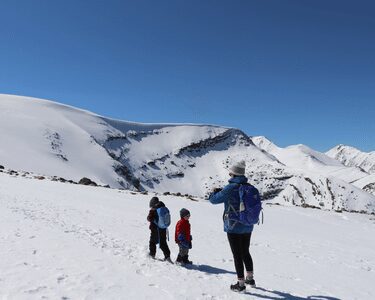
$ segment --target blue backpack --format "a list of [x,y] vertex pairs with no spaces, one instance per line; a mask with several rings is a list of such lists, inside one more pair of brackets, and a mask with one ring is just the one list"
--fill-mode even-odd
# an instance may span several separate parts
[[240,185],[239,189],[240,203],[240,207],[239,214],[237,214],[238,221],[243,224],[248,226],[256,224],[259,224],[259,217],[262,210],[262,206],[259,193],[257,189],[253,186],[249,184],[243,184],[245,185]]
[[159,228],[164,229],[165,229],[170,225],[171,221],[170,213],[168,208],[164,206],[162,207],[161,207],[156,210],[158,217],[158,222],[154,221],[154,222]]

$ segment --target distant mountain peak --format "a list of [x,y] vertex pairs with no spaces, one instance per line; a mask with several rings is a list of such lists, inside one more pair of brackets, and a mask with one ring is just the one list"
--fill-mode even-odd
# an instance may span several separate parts
[[264,136],[253,136],[251,138],[253,142],[257,147],[266,151],[269,152],[274,149],[278,148],[278,146],[271,141],[271,140]]
[[369,152],[364,152],[352,146],[348,146],[346,145],[340,144],[327,151],[325,154],[339,161],[347,166],[356,167],[360,168],[367,172],[371,174],[375,174],[375,151]]

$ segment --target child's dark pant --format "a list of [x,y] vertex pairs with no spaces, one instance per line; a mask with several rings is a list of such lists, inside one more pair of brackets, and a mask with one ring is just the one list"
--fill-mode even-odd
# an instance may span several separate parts
[[185,248],[180,245],[179,246],[179,256],[182,258],[186,257],[187,255],[188,257],[189,249],[187,248]]
[[156,247],[159,242],[160,247],[166,259],[170,257],[170,250],[167,243],[167,229],[161,229],[156,226],[156,225],[151,228],[151,232],[149,244],[150,255],[155,256],[157,247]]
[[240,234],[228,233],[228,239],[233,255],[235,267],[238,278],[244,278],[244,264],[247,271],[253,271],[253,262],[249,250],[250,243],[251,233]]

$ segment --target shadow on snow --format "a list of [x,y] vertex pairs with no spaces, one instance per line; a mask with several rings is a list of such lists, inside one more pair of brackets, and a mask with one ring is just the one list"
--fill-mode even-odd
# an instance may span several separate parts
[[185,265],[186,268],[193,270],[195,270],[210,274],[236,274],[235,272],[210,266],[208,265],[196,265],[192,264],[194,265]]
[[275,294],[270,296],[258,294],[253,292],[251,292],[248,290],[244,293],[250,296],[254,296],[261,299],[280,300],[340,300],[339,298],[328,296],[316,295],[304,297],[296,296],[293,295],[288,293],[274,290],[268,290],[264,288],[256,287],[251,289],[253,290],[258,290],[269,293],[273,294]]

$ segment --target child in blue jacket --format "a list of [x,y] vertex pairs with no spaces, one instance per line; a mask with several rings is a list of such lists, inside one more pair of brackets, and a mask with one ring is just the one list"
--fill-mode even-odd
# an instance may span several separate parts
[[156,210],[161,207],[165,206],[163,202],[159,201],[159,197],[152,197],[149,204],[150,208],[149,215],[148,213],[147,219],[150,223],[149,228],[151,232],[150,234],[149,247],[149,255],[153,258],[155,258],[157,246],[158,243],[164,255],[164,260],[170,262],[171,262],[170,255],[170,250],[167,243],[167,229],[159,228],[156,224],[158,221],[158,215]]

